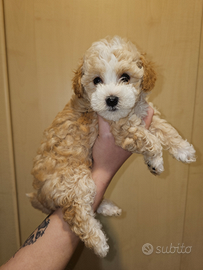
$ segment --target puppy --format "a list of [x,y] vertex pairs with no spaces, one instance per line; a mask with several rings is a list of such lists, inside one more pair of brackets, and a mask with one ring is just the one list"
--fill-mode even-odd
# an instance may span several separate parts
[[[149,131],[145,127],[144,118],[147,114],[149,104],[146,99],[148,93],[153,89],[156,79],[156,75],[152,65],[137,49],[133,44],[118,37],[111,39],[105,39],[94,43],[87,51],[73,78],[73,86],[74,94],[70,101],[56,117],[52,124],[44,133],[44,139],[35,158],[32,173],[34,177],[33,186],[36,192],[28,195],[33,206],[48,214],[60,207],[63,209],[64,219],[70,226],[73,232],[77,234],[87,247],[92,248],[97,255],[104,257],[108,251],[107,239],[101,228],[101,224],[94,217],[92,206],[96,192],[95,184],[91,176],[92,158],[92,148],[98,135],[98,126],[97,113],[109,122],[116,144],[133,153],[138,153],[142,154],[150,172],[156,175],[163,172],[162,144],[177,160],[187,163],[195,162],[195,150],[187,141],[182,139],[176,130],[164,120],[160,118],[160,113],[154,108],[155,113]],[[122,211],[112,203],[104,200],[98,208],[98,212],[105,215],[119,215]],[[150,103],[151,108],[154,105]]]

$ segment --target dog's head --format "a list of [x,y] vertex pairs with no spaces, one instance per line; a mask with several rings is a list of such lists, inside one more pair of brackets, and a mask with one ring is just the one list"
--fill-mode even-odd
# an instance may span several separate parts
[[151,63],[145,59],[144,55],[140,54],[135,46],[131,42],[127,42],[118,37],[109,40],[105,39],[98,42],[93,43],[91,47],[87,51],[82,62],[76,72],[73,81],[73,88],[76,95],[80,98],[85,96],[89,99],[92,109],[104,118],[108,120],[116,121],[126,116],[131,112],[139,98],[141,92],[150,92],[154,86],[156,80],[156,76]]

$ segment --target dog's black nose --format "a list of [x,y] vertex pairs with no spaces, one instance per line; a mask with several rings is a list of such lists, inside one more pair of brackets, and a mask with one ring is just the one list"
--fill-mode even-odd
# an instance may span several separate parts
[[118,97],[114,96],[110,96],[106,99],[106,103],[108,106],[113,108],[114,107],[118,104],[118,99],[119,101]]

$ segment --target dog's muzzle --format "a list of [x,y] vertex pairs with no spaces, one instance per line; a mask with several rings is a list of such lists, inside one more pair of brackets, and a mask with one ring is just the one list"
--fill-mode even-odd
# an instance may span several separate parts
[[135,103],[137,96],[137,91],[135,87],[131,84],[127,85],[123,84],[108,83],[110,84],[98,84],[98,85],[95,90],[90,97],[91,101],[91,105],[92,109],[105,119],[114,121],[118,121],[118,120],[127,116],[132,109],[135,104]]
[[110,96],[106,98],[106,102],[107,106],[111,109],[109,110],[114,110],[112,111],[116,110],[116,105],[118,104],[119,98],[115,96]]

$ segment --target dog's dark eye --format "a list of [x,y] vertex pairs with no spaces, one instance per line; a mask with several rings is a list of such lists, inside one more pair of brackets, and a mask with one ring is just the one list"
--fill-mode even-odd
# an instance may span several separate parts
[[123,73],[120,78],[121,81],[124,82],[129,82],[130,78],[130,77],[127,73]]
[[96,85],[104,82],[102,80],[100,77],[96,77],[93,81],[94,84]]

